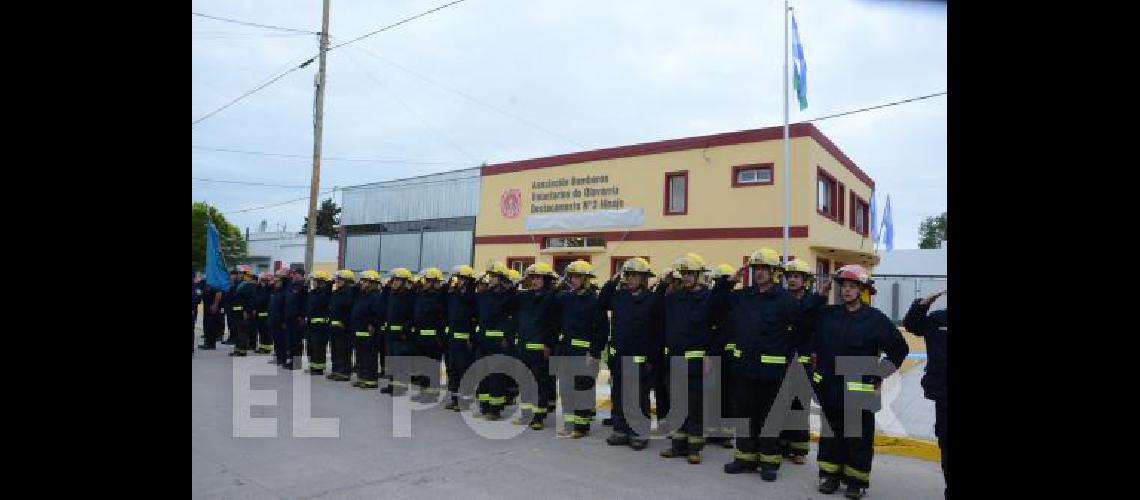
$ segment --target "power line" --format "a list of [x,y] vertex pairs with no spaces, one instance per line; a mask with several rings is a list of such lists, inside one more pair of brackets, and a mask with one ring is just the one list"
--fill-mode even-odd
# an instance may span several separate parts
[[314,61],[315,55],[299,65],[287,70],[268,81],[246,92],[234,99],[218,108],[217,108],[196,120],[192,121],[192,127],[249,96],[261,90],[291,73],[305,67]]
[[196,16],[219,21],[262,28],[309,34],[315,34],[319,35],[321,33],[316,31],[302,30],[271,25],[261,24],[225,18],[193,12],[191,13]]
[[[273,204],[231,211],[219,211],[225,214],[235,214],[275,207],[308,200],[310,196],[306,195],[306,196]],[[339,190],[342,188],[335,187],[333,188],[322,192],[317,196],[331,193]]]
[[946,95],[948,91],[943,91],[938,93],[912,98],[860,109],[807,120],[804,122],[814,122],[847,115],[873,110],[931,98]]
[[244,181],[240,181],[226,180],[192,177],[192,180],[206,182],[233,184],[272,187],[288,188],[303,189],[308,189],[309,185],[287,185],[264,183]]
[[[339,157],[322,157],[322,161],[341,161],[375,163],[408,164],[435,165],[470,165],[470,162],[446,162],[414,160],[392,159],[343,158]],[[311,161],[313,155],[301,155],[230,149],[193,145],[193,149],[218,152],[290,158],[304,159]]]
[[327,51],[331,51],[338,48],[364,39],[414,20],[432,13],[452,6],[461,3],[466,0],[456,0],[432,9],[371,32],[331,47]]

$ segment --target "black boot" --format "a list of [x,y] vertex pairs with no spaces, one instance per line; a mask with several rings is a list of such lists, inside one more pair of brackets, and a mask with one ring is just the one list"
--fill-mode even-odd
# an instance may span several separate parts
[[755,472],[758,467],[757,463],[753,461],[746,461],[737,459],[732,462],[724,465],[724,472],[730,474],[735,474],[751,472]]
[[854,484],[848,484],[845,493],[845,497],[851,499],[857,499],[861,498],[865,496],[865,488],[858,486]]
[[838,489],[840,485],[840,481],[836,478],[832,477],[821,478],[818,490],[822,493],[827,494],[831,494],[835,493]]
[[392,394],[393,392],[393,387],[392,385],[388,385],[383,388],[379,391],[383,394]]
[[602,420],[602,424],[605,426],[612,426],[613,424],[613,420],[611,417],[607,417]]
[[630,445],[630,438],[628,434],[615,431],[606,439],[606,444],[616,446],[625,445]]
[[770,467],[761,467],[760,473],[761,479],[767,482],[771,482],[776,480],[777,476],[777,469]]
[[198,346],[198,349],[205,350],[216,350],[216,347],[203,344]]
[[686,457],[689,453],[686,439],[672,439],[670,448],[661,451],[659,456],[666,458]]
[[630,439],[630,447],[635,450],[640,450],[645,449],[648,445],[648,439],[634,437]]

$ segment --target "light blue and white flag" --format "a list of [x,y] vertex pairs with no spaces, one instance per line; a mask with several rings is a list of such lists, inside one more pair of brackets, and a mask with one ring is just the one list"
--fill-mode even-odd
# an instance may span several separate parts
[[893,249],[893,237],[894,233],[893,228],[892,213],[889,193],[886,200],[883,217],[883,243],[887,252],[894,250]]
[[879,235],[877,223],[877,202],[875,190],[873,188],[870,200],[869,205],[869,230],[871,241],[873,248],[877,247],[879,240]]
[[794,74],[794,87],[799,106],[799,110],[804,110],[807,106],[807,99],[806,95],[807,91],[806,73],[807,69],[802,46],[798,33],[798,28],[793,12],[792,17],[792,25],[793,45],[792,43]]

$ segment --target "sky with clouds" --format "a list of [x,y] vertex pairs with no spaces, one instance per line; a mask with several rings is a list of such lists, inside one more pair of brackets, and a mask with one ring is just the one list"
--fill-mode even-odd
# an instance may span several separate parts
[[[469,0],[328,53],[322,190],[499,162],[592,149],[782,124],[781,82],[783,21],[781,0]],[[793,1],[808,68],[808,108],[800,113],[792,100],[792,122],[944,91],[947,85],[946,4],[879,0]],[[880,207],[889,193],[894,216],[896,248],[917,248],[919,222],[946,209],[946,95],[916,102],[817,122],[819,128],[877,182]],[[314,62],[191,128],[193,177],[306,187],[311,171]],[[192,16],[192,119],[197,118],[317,53],[317,36],[249,27]],[[255,231],[261,220],[299,230],[308,206],[304,201],[239,213],[235,211],[307,197],[307,188],[236,185],[194,180],[192,198],[219,207],[237,226]],[[194,0],[192,12],[316,32],[320,30],[321,0]],[[440,5],[448,0],[332,0],[329,29],[334,45]],[[215,151],[206,148],[277,153],[299,157],[267,156]]]

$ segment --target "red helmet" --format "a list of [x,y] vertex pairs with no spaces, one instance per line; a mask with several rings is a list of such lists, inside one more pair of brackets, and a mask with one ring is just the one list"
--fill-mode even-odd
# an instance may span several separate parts
[[875,294],[874,282],[869,272],[862,266],[855,264],[849,264],[843,266],[835,272],[834,279],[838,282],[845,280],[851,280],[859,283],[863,286],[870,289],[871,294]]

